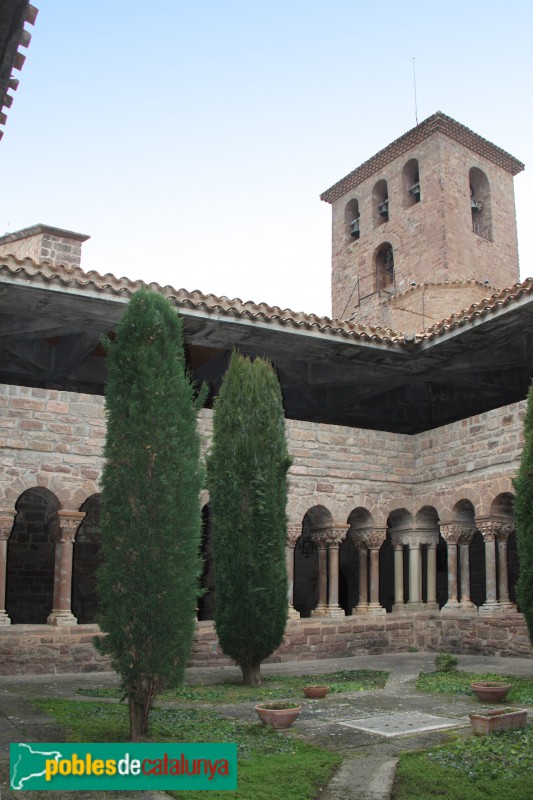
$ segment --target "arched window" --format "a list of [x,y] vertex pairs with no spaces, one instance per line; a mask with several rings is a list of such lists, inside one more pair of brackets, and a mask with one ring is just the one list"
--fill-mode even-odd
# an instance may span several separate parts
[[376,252],[375,261],[376,288],[378,292],[385,291],[390,293],[393,291],[395,283],[394,266],[394,257],[392,245],[387,241],[379,246]]
[[404,206],[408,207],[420,202],[421,195],[418,160],[413,158],[406,163],[403,169],[403,186]]
[[59,521],[58,512],[60,505],[55,495],[44,487],[35,487],[26,490],[20,495],[15,506],[17,513],[7,547],[7,565],[6,610],[13,624],[45,624],[53,606],[55,553]]
[[383,223],[389,220],[389,208],[388,189],[386,180],[382,179],[375,184],[373,191],[373,214],[374,228]]
[[492,225],[491,204],[490,189],[488,179],[484,172],[476,167],[470,168],[469,177],[470,209],[471,211],[472,229],[475,234],[489,241],[492,241]]
[[360,239],[360,217],[358,199],[351,199],[347,205],[345,211],[345,241],[349,242]]

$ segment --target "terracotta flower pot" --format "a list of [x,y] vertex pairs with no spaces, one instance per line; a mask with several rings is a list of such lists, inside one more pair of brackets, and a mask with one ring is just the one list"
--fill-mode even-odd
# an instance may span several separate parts
[[320,699],[325,697],[329,690],[329,687],[321,685],[311,685],[303,687],[303,692],[305,696],[311,699]]
[[482,712],[469,714],[473,733],[476,735],[484,735],[507,730],[526,727],[527,721],[527,710],[518,709],[509,707],[499,709],[489,710]]
[[269,724],[278,729],[285,729],[290,727],[297,718],[301,712],[301,706],[294,704],[271,702],[273,703],[262,703],[255,706],[255,710],[261,720],[265,724]]
[[499,682],[481,681],[483,682],[472,683],[471,688],[479,700],[486,702],[499,702],[504,699],[511,688],[511,684],[497,683]]

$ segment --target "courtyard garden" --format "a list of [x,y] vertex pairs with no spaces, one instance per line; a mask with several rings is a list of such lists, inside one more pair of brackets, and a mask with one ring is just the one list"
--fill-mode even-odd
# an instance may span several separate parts
[[[384,688],[388,673],[369,670],[343,670],[320,675],[263,676],[261,687],[248,687],[236,682],[193,684],[166,690],[151,714],[148,741],[238,742],[239,788],[237,792],[211,793],[213,797],[244,800],[279,800],[281,785],[286,800],[317,800],[343,760],[333,741],[325,747],[309,743],[298,723],[292,730],[280,732],[255,720],[227,717],[225,705],[247,710],[257,702],[287,698],[301,699],[303,685],[320,682],[329,685],[330,694],[342,701],[354,700],[354,692]],[[427,800],[433,797],[454,800],[530,800],[533,774],[533,727],[485,737],[471,737],[465,729],[446,733],[447,743],[422,752],[405,752],[400,754],[392,800]],[[63,730],[66,741],[127,741],[129,732],[127,703],[121,702],[118,688],[95,684],[78,688],[79,699],[41,699],[36,702],[40,709],[55,718]],[[416,688],[420,691],[450,696],[471,696],[470,683],[476,680],[503,680],[505,676],[490,673],[476,674],[452,670],[421,674]],[[511,676],[513,688],[508,698],[511,704],[533,705],[533,678]],[[203,796],[200,792],[168,792],[181,800]],[[395,750],[399,753],[403,748],[401,739],[397,739]]]

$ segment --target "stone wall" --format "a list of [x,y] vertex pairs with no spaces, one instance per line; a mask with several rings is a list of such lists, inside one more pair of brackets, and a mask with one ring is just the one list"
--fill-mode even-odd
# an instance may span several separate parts
[[[512,491],[511,480],[516,471],[523,444],[524,402],[519,402],[413,436],[291,420],[287,420],[287,435],[293,464],[290,470],[289,516],[293,522],[300,521],[312,505],[324,504],[336,519],[345,521],[355,507],[364,507],[385,519],[397,503],[414,512],[424,505],[438,504],[443,513],[459,490],[476,499],[475,505],[485,507],[497,491]],[[105,436],[104,399],[98,396],[24,387],[0,385],[0,402],[3,412],[0,422],[0,507],[13,508],[23,490],[40,486],[55,494],[63,508],[77,510],[89,496],[100,491],[99,480],[103,463],[102,454]],[[200,415],[200,428],[204,449],[209,445],[212,429],[211,412],[207,410]]]
[[[525,405],[523,401],[414,436],[287,420],[287,434],[292,460],[288,513],[290,525],[300,526],[308,510],[317,506],[325,507],[336,522],[345,523],[353,510],[366,508],[376,526],[386,526],[390,512],[402,508],[414,515],[428,505],[436,510],[441,520],[448,520],[456,503],[465,498],[472,503],[476,517],[491,513],[491,507],[500,493],[510,492],[522,447],[522,430]],[[104,400],[100,397],[24,387],[0,386],[0,406],[4,409],[0,422],[0,508],[13,509],[23,491],[40,487],[57,498],[59,508],[77,512],[99,488],[105,430]],[[335,619],[311,618],[290,622],[284,642],[273,659],[330,657],[334,655],[408,649],[516,653],[530,652],[527,636],[521,614],[502,615],[489,619],[480,614],[424,614],[411,616],[390,614],[378,620],[355,615]],[[0,628],[0,670],[59,671],[100,669],[106,663],[93,651],[91,625],[60,629],[45,626],[20,624]],[[192,663],[201,664],[222,658],[211,622],[201,622],[192,654]],[[212,412],[203,411],[199,422],[205,448],[210,443]]]
[[[267,661],[271,663],[287,661],[306,661],[362,655],[407,652],[415,647],[418,651],[511,656],[533,656],[523,618],[519,613],[484,620],[477,614],[441,617],[437,614],[424,614],[389,616],[380,620],[358,618],[289,620],[282,645]],[[0,675],[104,671],[111,668],[110,661],[96,651],[93,642],[98,630],[96,624],[61,628],[33,625],[26,625],[0,631]],[[228,665],[233,662],[221,652],[212,621],[199,622],[188,666]]]
[[103,397],[27,387],[0,385],[0,406],[3,410],[0,419],[0,507],[13,508],[20,494],[27,489],[38,486],[44,487],[56,495],[63,508],[75,510],[91,495],[99,491],[98,483],[103,463],[102,455],[105,437],[105,418]]

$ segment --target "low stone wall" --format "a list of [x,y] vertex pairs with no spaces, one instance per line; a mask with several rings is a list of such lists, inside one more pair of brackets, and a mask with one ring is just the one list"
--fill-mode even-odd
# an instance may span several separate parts
[[99,626],[92,624],[67,627],[56,627],[45,625],[12,625],[0,631],[0,675],[30,674],[77,673],[111,670],[110,659],[100,656],[93,644],[95,635],[99,635]]
[[[418,651],[511,656],[533,656],[523,616],[517,613],[490,617],[479,614],[446,614],[424,612],[411,615],[388,615],[382,619],[372,617],[310,618],[289,621],[283,642],[268,662],[300,661],[361,655],[406,652],[415,647]],[[93,642],[100,629],[95,625],[84,625],[61,628],[42,625],[16,625],[0,631],[0,675],[104,671],[110,669],[110,661],[96,652]],[[189,666],[230,665],[231,661],[221,652],[212,621],[198,623]]]

